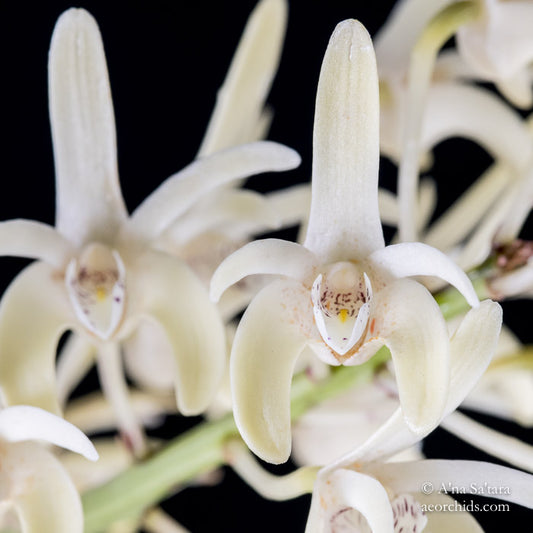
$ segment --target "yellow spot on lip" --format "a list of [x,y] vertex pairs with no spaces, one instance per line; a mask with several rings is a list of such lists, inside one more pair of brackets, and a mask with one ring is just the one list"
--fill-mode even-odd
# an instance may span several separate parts
[[107,296],[107,291],[102,287],[97,287],[96,290],[96,299],[100,302],[102,302]]
[[349,314],[347,309],[341,309],[338,314],[338,316],[342,323],[344,323],[346,320]]

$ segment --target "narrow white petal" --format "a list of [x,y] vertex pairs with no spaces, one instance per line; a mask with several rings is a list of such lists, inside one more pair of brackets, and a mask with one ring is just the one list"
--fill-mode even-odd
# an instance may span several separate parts
[[434,85],[429,92],[424,124],[422,130],[422,141],[423,149],[428,150],[441,141],[452,136],[458,136],[470,139],[484,147],[495,159],[507,162],[516,170],[522,170],[526,167],[533,152],[530,135],[524,122],[518,113],[486,89],[457,83],[443,83]]
[[[394,529],[392,508],[386,491],[383,485],[374,478],[352,470],[344,469],[339,469],[327,475],[322,474],[323,478],[317,481],[311,505],[310,513],[306,528],[306,533],[322,533],[326,531],[359,531],[358,525],[364,531],[368,530],[374,533],[392,533]],[[361,514],[364,519],[361,525],[357,512]]]
[[371,469],[390,490],[415,493],[420,491],[424,483],[430,482],[435,487],[447,486],[462,487],[468,492],[472,486],[479,487],[491,486],[505,488],[498,494],[491,494],[486,490],[484,496],[492,497],[521,505],[526,507],[533,508],[533,475],[528,474],[517,470],[485,462],[457,460],[426,460],[421,461],[398,463],[377,463]]
[[[109,403],[101,393],[93,393],[71,401],[66,409],[65,417],[68,421],[88,434],[115,431],[118,426],[117,418]],[[167,414],[176,412],[176,403],[173,395],[162,395],[150,394],[130,389],[129,398],[136,416],[144,426],[152,428],[161,425],[163,417]]]
[[472,231],[490,207],[495,202],[509,182],[510,174],[509,166],[500,163],[494,165],[479,178],[430,228],[424,237],[424,242],[441,250],[445,251],[458,244]]
[[23,533],[83,533],[83,513],[79,495],[72,481],[59,461],[49,452],[37,443],[26,442],[6,445],[3,455],[3,471],[11,471],[11,488],[13,495],[13,501]]
[[99,379],[102,390],[114,413],[117,421],[117,428],[126,444],[133,452],[136,457],[143,457],[147,450],[146,438],[141,424],[133,408],[126,380],[119,345],[110,342],[99,345],[97,356],[97,366]]
[[358,21],[348,20],[339,24],[332,35],[323,62],[317,93],[313,146],[313,168],[311,209],[305,245],[326,262],[363,258],[373,251],[384,246],[378,206],[379,124],[379,103],[378,84],[375,60],[371,39],[364,27]]
[[447,328],[439,308],[432,296],[422,285],[412,280],[399,280],[377,293],[374,298],[375,319],[374,336],[383,340],[390,350],[393,360],[400,401],[406,422],[412,431],[420,435],[425,434],[438,425],[443,413],[449,388],[450,356]]
[[223,85],[218,92],[216,105],[198,155],[204,156],[229,147],[255,140],[252,136],[263,116],[263,107],[278,65],[287,21],[287,4],[285,0],[262,0],[251,14]]
[[42,440],[70,450],[80,454],[92,461],[98,460],[98,455],[94,447],[87,437],[77,428],[63,419],[39,408],[20,405],[18,406],[8,407],[0,411],[0,436],[10,442],[18,442],[28,440]]
[[311,188],[309,184],[301,184],[290,187],[269,193],[266,196],[268,202],[271,207],[277,214],[280,226],[284,227],[303,223],[307,221],[309,213],[311,198]]
[[454,286],[465,298],[472,307],[479,305],[479,301],[471,282],[466,274],[450,259],[437,249],[421,243],[403,243],[395,245],[391,245],[375,252],[369,257],[369,262],[379,270],[395,278],[401,278],[411,276],[435,276]]
[[501,433],[479,423],[458,412],[453,412],[444,419],[441,424],[446,430],[460,438],[471,445],[489,454],[514,466],[528,471],[533,473],[533,446],[513,437]]
[[90,14],[82,9],[69,9],[58,19],[52,39],[49,60],[49,85],[50,113],[55,157],[57,199],[56,226],[59,232],[78,245],[91,240],[110,240],[127,215],[119,186],[116,156],[115,124],[105,57],[100,34],[96,23]]
[[211,230],[221,231],[225,234],[247,235],[251,233],[279,229],[279,220],[276,212],[269,203],[265,196],[250,190],[238,189],[230,189],[212,193],[203,201],[197,205],[172,225],[167,232],[176,243],[185,243],[192,240],[203,232]]
[[236,333],[230,360],[230,370],[235,420],[243,438],[251,450],[264,460],[273,463],[285,462],[289,457],[291,445],[290,404],[290,391],[295,362],[306,344],[312,322],[312,310],[308,291],[300,284],[291,280],[284,280],[271,283],[255,297],[242,318]]
[[62,268],[72,255],[72,247],[68,241],[54,228],[45,224],[29,220],[19,219],[0,223],[0,255],[9,256],[25,257],[35,259],[39,259],[55,267]]
[[277,239],[268,239],[249,243],[223,261],[213,275],[211,282],[210,295],[212,300],[217,301],[226,289],[250,274],[270,274],[281,275],[303,281],[313,275],[314,270],[318,265],[318,259],[314,254],[301,245],[294,243]]
[[210,301],[206,290],[198,279],[183,262],[165,254],[154,252],[146,252],[133,267],[131,294],[132,305],[137,311],[154,320],[162,326],[173,349],[176,369],[175,379],[177,404],[181,412],[187,415],[199,414],[206,409],[216,392],[222,378],[226,362],[226,348],[224,327],[215,305]]
[[218,186],[238,179],[265,172],[289,170],[299,165],[300,159],[296,152],[284,146],[271,142],[263,141],[225,150],[216,154],[197,160],[181,171],[165,180],[133,213],[125,229],[124,239],[136,238],[149,241],[161,234],[170,224],[203,196]]
[[56,396],[55,381],[55,361],[57,344],[62,333],[76,322],[61,278],[57,280],[57,272],[45,264],[40,262],[31,265],[18,275],[4,294],[0,304],[0,378],[3,401],[6,405],[24,404],[37,406],[52,412],[59,413],[60,409]]
[[483,220],[482,220],[468,239],[456,260],[458,265],[465,270],[469,270],[481,264],[490,254],[497,233],[501,229],[515,205],[517,197],[517,193],[520,183],[515,183],[505,189],[502,193]]
[[307,467],[300,468],[289,474],[285,475],[276,475],[271,473],[264,469],[252,455],[241,440],[230,442],[227,447],[226,453],[228,457],[227,463],[244,481],[260,495],[264,498],[281,501],[295,498],[304,494],[312,492],[314,482],[318,468],[316,467]]

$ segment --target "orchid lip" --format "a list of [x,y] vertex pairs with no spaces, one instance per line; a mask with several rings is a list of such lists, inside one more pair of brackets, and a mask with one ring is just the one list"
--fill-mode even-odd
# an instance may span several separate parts
[[370,304],[372,297],[372,288],[370,280],[365,272],[360,273],[356,266],[349,262],[340,262],[329,267],[327,275],[319,274],[313,284],[311,293],[315,323],[324,342],[341,357],[348,352],[360,341],[366,330],[370,314]]
[[108,340],[116,330],[123,317],[125,306],[125,281],[126,273],[124,264],[118,252],[98,243],[92,243],[85,248],[78,258],[73,258],[68,265],[65,276],[66,287],[77,318],[83,326],[102,340]]

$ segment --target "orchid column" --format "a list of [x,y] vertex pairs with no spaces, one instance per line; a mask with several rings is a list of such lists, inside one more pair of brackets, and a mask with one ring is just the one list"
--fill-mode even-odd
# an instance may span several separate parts
[[357,365],[365,362],[385,344],[392,354],[401,404],[406,422],[414,433],[423,434],[438,423],[445,407],[449,382],[449,340],[445,322],[437,304],[426,288],[408,277],[418,275],[437,276],[456,287],[473,307],[480,305],[474,290],[465,274],[441,252],[418,242],[385,247],[379,215],[377,197],[379,153],[379,97],[375,57],[370,37],[362,25],[355,21],[344,21],[333,33],[323,63],[317,94],[313,147],[314,151],[311,211],[304,245],[272,239],[251,243],[233,254],[223,262],[213,277],[211,291],[216,300],[228,286],[250,274],[265,273],[282,276],[259,293],[248,308],[237,330],[231,356],[231,372],[235,418],[241,434],[251,449],[266,461],[284,462],[290,454],[290,388],[295,362],[306,346],[311,348],[321,360],[331,365]]

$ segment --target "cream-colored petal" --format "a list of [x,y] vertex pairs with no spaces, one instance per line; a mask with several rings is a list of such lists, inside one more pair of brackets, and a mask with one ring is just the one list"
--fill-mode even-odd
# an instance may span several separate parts
[[306,183],[293,186],[266,194],[267,201],[271,207],[277,214],[280,226],[285,227],[303,223],[307,221],[309,213],[311,198],[311,189],[310,185]]
[[312,500],[310,513],[306,528],[306,533],[322,533],[326,531],[370,531],[374,533],[392,533],[394,529],[393,514],[390,501],[384,486],[376,479],[361,473],[346,469],[338,469],[329,474],[319,474]]
[[530,445],[516,438],[501,433],[479,423],[471,419],[459,412],[453,412],[444,419],[441,424],[446,430],[473,446],[516,467],[533,472],[533,446]]
[[81,503],[78,492],[67,473],[59,461],[49,452],[38,444],[29,442],[3,445],[2,471],[10,477],[10,485],[8,489],[20,521],[22,533],[83,533],[83,515]]
[[80,454],[92,461],[98,460],[98,455],[94,447],[87,437],[76,427],[59,417],[39,408],[23,405],[19,405],[5,408],[0,413],[0,435],[2,439],[11,442],[18,442],[28,440],[42,440],[70,450]]
[[122,237],[126,241],[133,238],[148,241],[154,239],[167,229],[174,220],[192,206],[204,195],[220,185],[258,173],[289,170],[299,165],[300,159],[297,153],[289,148],[272,142],[262,141],[225,150],[204,158],[198,159],[181,171],[168,178],[135,210],[125,228]]
[[364,258],[370,253],[384,246],[384,242],[378,208],[379,122],[379,99],[377,74],[372,42],[365,28],[357,21],[349,20],[340,23],[332,35],[323,62],[318,86],[314,126],[312,196],[310,215],[305,245],[326,262]]
[[55,413],[60,413],[55,386],[55,360],[57,344],[61,334],[75,322],[64,286],[62,276],[47,265],[39,262],[31,265],[18,275],[4,294],[0,304],[0,381],[3,401],[6,405],[24,404],[37,406]]
[[290,392],[292,376],[296,360],[306,344],[312,322],[312,310],[308,291],[300,284],[291,280],[284,280],[271,283],[255,297],[242,318],[236,333],[230,359],[230,367],[235,421],[243,438],[251,450],[264,460],[273,463],[284,463],[289,457],[291,445],[290,414]]
[[439,308],[432,296],[422,285],[412,280],[405,279],[397,281],[376,294],[374,302],[375,315],[374,336],[382,339],[391,351],[402,410],[407,424],[411,430],[419,435],[425,434],[438,424],[443,414],[449,387],[450,357],[447,328]]
[[373,267],[393,278],[401,278],[411,276],[432,276],[440,278],[457,288],[473,308],[479,305],[479,300],[468,276],[450,259],[443,253],[433,247],[420,243],[401,243],[396,245],[391,245],[373,253],[368,260]]
[[[109,403],[101,393],[93,393],[73,400],[69,403],[64,418],[88,434],[115,431],[118,426],[117,418]],[[176,410],[176,403],[173,395],[162,395],[150,394],[130,389],[129,396],[131,404],[137,418],[141,421],[143,425],[150,428],[160,426],[166,414],[174,414]]]
[[251,14],[225,80],[217,95],[217,101],[198,155],[204,156],[229,147],[255,140],[252,136],[263,116],[263,107],[278,65],[287,21],[287,4],[285,0],[261,0]]
[[113,341],[98,346],[97,361],[97,367],[100,384],[105,397],[115,414],[117,422],[117,428],[126,445],[130,447],[136,457],[141,458],[146,454],[147,450],[146,438],[140,421],[133,407],[123,367],[122,356],[119,345]]
[[23,219],[18,219],[0,223],[0,255],[9,256],[25,257],[35,259],[39,259],[55,267],[61,268],[65,266],[73,251],[69,242],[57,231],[52,227],[42,223]]
[[304,494],[312,492],[318,467],[306,467],[300,468],[286,475],[275,475],[264,469],[249,451],[244,443],[240,440],[231,442],[226,446],[227,463],[248,485],[264,498],[272,500],[282,501],[298,497]]
[[268,239],[249,243],[225,259],[216,270],[211,280],[210,296],[213,301],[217,301],[226,289],[250,274],[270,274],[281,275],[303,281],[312,276],[319,263],[318,258],[306,248],[298,244],[277,239]]
[[173,350],[176,368],[175,379],[177,404],[181,412],[187,415],[199,414],[206,409],[216,392],[222,378],[226,362],[226,348],[224,328],[216,307],[209,299],[206,290],[198,279],[183,262],[165,254],[149,251],[144,254],[132,267],[131,301],[137,312],[155,320],[163,327]]
[[204,201],[200,202],[174,223],[166,233],[176,244],[185,243],[193,239],[204,232],[215,230],[222,231],[226,234],[238,236],[278,229],[280,227],[277,213],[271,206],[264,195],[250,190],[240,189],[231,189],[213,192]]
[[50,110],[56,172],[57,205],[56,210],[56,226],[61,234],[77,245],[93,240],[109,241],[127,216],[118,179],[114,117],[105,57],[100,34],[96,22],[88,12],[82,9],[69,9],[58,19],[52,38],[49,59],[49,88]]
[[422,131],[422,144],[425,149],[429,149],[444,139],[454,136],[460,136],[470,139],[484,147],[494,158],[508,163],[516,170],[522,170],[526,167],[533,152],[531,137],[525,123],[517,112],[508,106],[492,93],[485,89],[457,83],[441,83],[433,86],[429,92],[424,124]]

